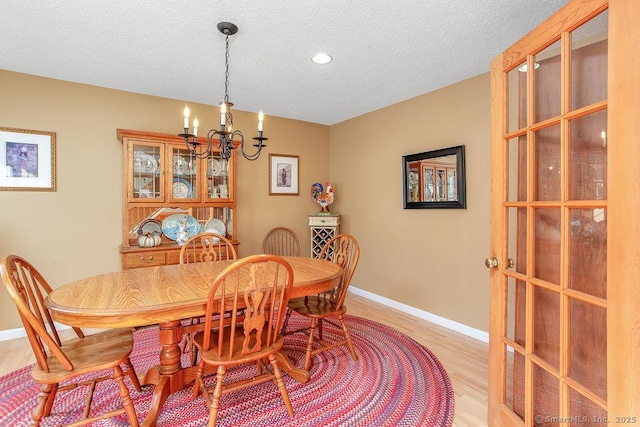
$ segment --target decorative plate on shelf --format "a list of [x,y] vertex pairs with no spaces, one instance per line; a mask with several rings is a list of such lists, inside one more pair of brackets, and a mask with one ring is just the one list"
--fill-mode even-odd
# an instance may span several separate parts
[[210,160],[209,158],[208,176],[211,177],[216,177],[220,175],[222,171],[222,166],[221,162],[215,159],[211,158]]
[[174,156],[173,159],[173,174],[176,175],[185,175],[189,174],[190,170],[189,163],[184,157],[180,156]]
[[139,226],[137,232],[139,236],[145,235],[149,233],[160,235],[162,235],[162,224],[160,220],[154,219],[147,219],[142,222]]
[[173,198],[188,198],[192,197],[192,187],[190,183],[184,179],[180,178],[174,178],[173,189]]
[[225,236],[226,232],[226,228],[224,223],[220,219],[214,218],[209,220],[205,223],[204,227],[204,231],[207,232],[212,232],[218,234],[222,236]]
[[158,169],[158,163],[156,159],[152,156],[147,154],[139,153],[134,153],[134,173],[148,173],[150,174],[155,173]]
[[162,231],[166,237],[172,240],[176,240],[177,234],[181,227],[183,227],[187,233],[189,238],[194,236],[200,232],[200,223],[193,216],[186,214],[175,214],[166,218],[162,223]]

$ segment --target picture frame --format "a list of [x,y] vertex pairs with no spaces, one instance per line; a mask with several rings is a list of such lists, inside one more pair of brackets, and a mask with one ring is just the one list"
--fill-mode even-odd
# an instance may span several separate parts
[[299,156],[294,155],[274,154],[269,154],[269,195],[299,195]]
[[0,127],[0,191],[56,191],[56,132],[23,129],[4,127]]

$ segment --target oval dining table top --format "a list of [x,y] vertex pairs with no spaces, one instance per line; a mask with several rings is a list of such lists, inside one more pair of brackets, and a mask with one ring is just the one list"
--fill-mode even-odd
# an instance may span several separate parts
[[[100,328],[141,326],[198,316],[204,314],[209,290],[217,275],[233,261],[216,261],[177,265],[170,265],[132,269],[102,274],[78,280],[59,287],[47,296],[46,304],[56,322],[79,327]],[[343,269],[338,265],[325,260],[303,257],[282,257],[291,265],[294,272],[294,285],[291,298],[315,294],[330,289],[339,282]]]

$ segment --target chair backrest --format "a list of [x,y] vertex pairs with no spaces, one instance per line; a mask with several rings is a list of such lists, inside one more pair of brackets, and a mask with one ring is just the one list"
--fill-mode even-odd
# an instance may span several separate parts
[[300,256],[300,242],[298,237],[294,231],[285,227],[276,227],[267,232],[263,241],[263,253],[281,256]]
[[[210,291],[207,305],[204,330],[218,329],[218,343],[210,343],[210,334],[206,334],[203,343],[204,350],[217,346],[218,357],[231,357],[234,352],[234,342],[237,334],[243,333],[242,355],[249,355],[272,345],[278,338],[293,284],[293,269],[283,258],[273,255],[261,254],[243,258],[230,265],[217,276]],[[224,347],[225,338],[230,338],[225,341],[231,344]]]
[[[5,258],[0,265],[0,271],[3,282],[17,308],[37,362],[40,368],[45,372],[49,372],[48,357],[45,346],[49,349],[52,355],[68,370],[73,370],[73,366],[61,348],[62,344],[50,313],[45,304],[45,298],[52,290],[50,286],[38,271],[27,261],[17,255],[10,255]],[[84,337],[82,331],[77,328],[73,328],[79,337]]]
[[341,308],[346,297],[348,287],[350,283],[358,262],[360,249],[357,241],[352,235],[346,234],[338,234],[327,242],[317,257],[321,259],[325,259],[340,265],[343,269],[343,274],[342,279],[336,287],[322,294],[336,303],[337,309]]
[[205,232],[196,235],[187,240],[180,250],[180,264],[185,264],[197,262],[201,262],[223,260],[237,260],[237,255],[236,251],[230,240],[223,236],[210,232]]

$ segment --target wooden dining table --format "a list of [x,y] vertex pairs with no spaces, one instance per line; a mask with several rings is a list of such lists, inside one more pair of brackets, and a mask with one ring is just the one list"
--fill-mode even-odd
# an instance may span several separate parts
[[[155,426],[162,407],[169,395],[194,380],[197,367],[183,367],[181,363],[182,320],[204,315],[209,291],[215,279],[232,261],[220,261],[131,269],[92,276],[63,285],[48,295],[45,302],[55,321],[69,326],[91,328],[111,328],[138,327],[159,324],[159,342],[161,347],[158,364],[145,374],[143,383],[156,385],[150,410],[142,426]],[[283,257],[290,264],[294,273],[294,283],[291,298],[316,294],[334,287],[342,277],[342,268],[336,264],[325,260],[303,257]],[[309,379],[308,371],[296,367],[284,353],[280,352],[277,356],[282,370],[301,383]]]

